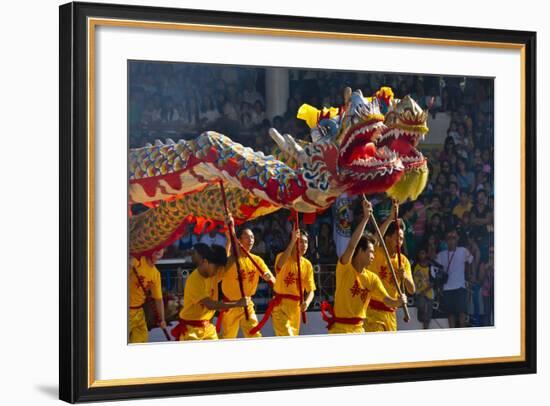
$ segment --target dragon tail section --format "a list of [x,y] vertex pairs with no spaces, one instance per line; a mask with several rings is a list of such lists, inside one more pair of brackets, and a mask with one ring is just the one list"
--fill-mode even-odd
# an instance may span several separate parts
[[[199,233],[215,225],[225,224],[224,213],[220,188],[216,185],[209,185],[200,192],[187,194],[179,198],[168,201],[161,201],[157,206],[130,218],[130,251],[133,256],[148,255],[157,250],[168,246],[177,240],[185,231],[186,227],[191,224],[195,226],[194,232]],[[237,224],[274,212],[280,208],[260,198],[245,190],[227,185],[226,191],[229,208]]]

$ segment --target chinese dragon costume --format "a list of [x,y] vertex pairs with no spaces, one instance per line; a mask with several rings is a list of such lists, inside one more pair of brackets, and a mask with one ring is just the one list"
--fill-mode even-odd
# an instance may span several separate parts
[[394,98],[390,88],[382,88],[372,97],[364,98],[360,91],[352,92],[348,87],[345,106],[320,110],[305,104],[299,109],[297,117],[306,121],[311,130],[312,142],[298,142],[287,134],[281,135],[275,128],[268,131],[280,150],[276,156],[247,148],[216,132],[208,131],[191,140],[160,142],[129,151],[129,204],[141,203],[151,207],[144,212],[130,217],[130,253],[136,256],[149,254],[172,243],[180,236],[188,224],[194,224],[197,232],[206,227],[224,223],[224,209],[219,182],[224,184],[229,208],[237,224],[286,208],[304,213],[314,213],[326,210],[341,193],[368,194],[385,192],[399,201],[416,198],[425,186],[428,176],[426,159],[416,147],[419,141],[427,132],[427,115],[409,95],[400,100]]

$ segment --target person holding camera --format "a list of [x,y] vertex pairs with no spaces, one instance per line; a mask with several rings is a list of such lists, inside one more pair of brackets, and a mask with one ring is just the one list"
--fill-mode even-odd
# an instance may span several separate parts
[[441,309],[448,313],[449,328],[466,327],[467,298],[466,291],[466,281],[470,272],[471,265],[474,258],[467,248],[458,246],[458,235],[455,229],[450,229],[446,235],[447,248],[437,254],[436,261],[443,266],[448,276],[443,288],[441,300]]

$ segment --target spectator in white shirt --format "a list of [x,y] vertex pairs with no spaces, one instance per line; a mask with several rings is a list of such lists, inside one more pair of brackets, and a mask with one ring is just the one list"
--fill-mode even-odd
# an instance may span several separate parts
[[436,261],[443,266],[448,275],[448,279],[444,285],[442,294],[441,305],[443,311],[447,312],[449,324],[450,328],[461,327],[466,327],[466,314],[467,310],[466,295],[466,281],[470,272],[470,267],[473,260],[473,256],[466,248],[457,246],[458,240],[458,234],[453,228],[446,233],[447,249],[442,251],[437,254]]

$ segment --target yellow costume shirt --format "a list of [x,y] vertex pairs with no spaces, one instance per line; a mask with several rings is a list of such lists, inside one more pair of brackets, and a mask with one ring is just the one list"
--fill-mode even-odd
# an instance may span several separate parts
[[[368,268],[379,277],[390,297],[396,300],[398,295],[396,289],[391,270],[389,269],[384,251],[382,247],[376,247],[375,250],[374,259],[372,263]],[[407,276],[412,279],[411,267],[409,261],[405,255],[401,254],[401,262]],[[390,259],[396,274],[398,269],[398,258],[396,253]],[[403,280],[399,280],[400,285]]]
[[[261,337],[261,331],[251,335],[250,331],[259,324],[255,311],[253,302],[247,307],[249,318],[247,321],[242,307],[229,309],[223,312],[221,326],[222,334],[222,338],[226,339],[231,338],[236,338],[240,328],[244,337]],[[245,296],[252,297],[256,292],[261,273],[247,256],[239,257],[239,263]],[[242,297],[238,281],[236,263],[234,263],[227,268],[222,279],[222,291],[225,299],[232,301],[238,301]],[[267,274],[272,275],[262,258],[254,254],[250,254],[258,266]]]
[[[243,284],[243,288],[245,296],[252,297],[256,292],[260,275],[260,273],[249,258],[247,256],[239,258],[239,262]],[[222,291],[225,297],[231,301],[236,301],[242,298],[239,286],[236,263],[234,263],[225,271],[222,281]],[[262,258],[254,254],[250,254],[255,261],[265,273],[272,275]]]
[[368,304],[371,298],[381,301],[387,296],[387,292],[379,278],[373,273],[366,269],[360,273],[355,270],[351,261],[344,265],[339,260],[336,269],[336,288],[334,304],[334,313],[336,317],[343,318],[365,318]]
[[145,302],[146,296],[137,279],[134,270],[135,269],[141,281],[141,283],[154,299],[162,299],[162,290],[160,273],[154,265],[150,265],[146,258],[142,257],[138,260],[132,257],[129,278],[129,291],[130,297],[129,303],[130,307],[137,307],[142,306]]
[[[388,266],[385,254],[382,247],[376,247],[375,252],[374,259],[369,269],[379,277],[390,297],[397,299],[398,293],[393,278],[391,270]],[[367,311],[367,319],[365,323],[365,330],[369,332],[380,331],[397,331],[397,321],[395,312],[375,309],[369,307]],[[410,263],[405,255],[401,254],[401,262],[406,274],[410,278],[412,278]],[[398,257],[395,253],[390,259],[396,273],[398,269]],[[399,284],[402,285],[402,280],[398,280]]]
[[[145,256],[138,259],[132,257],[130,261],[129,282],[129,343],[141,343],[148,342],[148,330],[144,311],[142,307],[145,303],[147,297],[141,286],[143,286],[152,298],[162,300],[162,292],[160,272],[154,265],[150,265]],[[141,283],[138,282],[138,276]]]
[[[301,316],[300,302],[292,299],[284,298],[280,302],[274,309],[272,313],[272,324],[274,331],[277,336],[294,336],[299,335]],[[298,275],[297,261],[293,254],[280,269],[276,269],[277,278],[274,288],[275,293],[288,295],[299,296]],[[300,269],[302,289],[308,292],[313,292],[316,288],[314,281],[313,268],[311,263],[307,258],[300,257]],[[277,264],[282,253],[278,253],[275,262]]]
[[[284,265],[280,269],[276,269],[277,279],[273,290],[277,293],[299,296],[298,287],[298,270],[296,258],[294,257],[288,259]],[[313,267],[311,263],[307,258],[301,257],[300,264],[300,271],[301,275],[302,289],[308,292],[314,291],[316,289],[313,272]],[[282,253],[280,253],[276,256],[275,263],[276,265]]]
[[187,279],[184,291],[184,303],[179,315],[182,320],[210,320],[214,317],[215,310],[211,310],[200,303],[203,299],[209,298],[215,301],[218,301],[218,288],[219,278],[217,275],[212,277],[206,278],[201,275],[196,268]]

